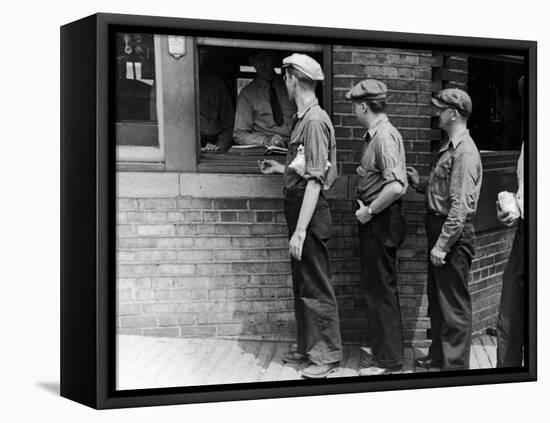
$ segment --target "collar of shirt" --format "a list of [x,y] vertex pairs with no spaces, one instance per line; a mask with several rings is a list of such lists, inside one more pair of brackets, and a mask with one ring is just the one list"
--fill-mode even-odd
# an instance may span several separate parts
[[299,119],[300,119],[313,107],[317,105],[318,105],[318,100],[319,99],[315,98],[308,103],[307,103],[302,111],[298,111],[295,116]]
[[382,124],[388,122],[388,118],[386,114],[380,116],[373,126],[373,127],[369,129],[365,132],[364,136],[365,140],[368,134],[369,135],[371,140],[374,137],[377,131]]
[[470,135],[469,134],[469,130],[467,129],[461,133],[453,139],[450,140],[441,146],[439,150],[439,153],[441,153],[448,149],[450,147],[454,148],[455,150],[458,146],[463,140],[465,138]]

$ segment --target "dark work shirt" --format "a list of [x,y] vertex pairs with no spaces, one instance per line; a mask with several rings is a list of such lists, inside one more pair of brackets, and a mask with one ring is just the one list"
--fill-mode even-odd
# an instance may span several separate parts
[[[318,100],[314,99],[306,106],[304,112],[296,114],[296,121],[291,134],[285,169],[283,177],[285,189],[305,189],[309,180],[313,179],[318,181],[325,190],[329,189],[335,181],[337,175],[336,156],[336,145],[334,129],[328,114],[318,105]],[[298,148],[304,145],[305,165],[305,173],[303,177],[289,167],[297,154]]]
[[206,137],[211,138],[218,147],[223,150],[227,150],[232,145],[232,138],[234,115],[234,110],[231,98],[229,92],[222,79],[217,75],[206,69],[201,69],[199,77],[200,115],[200,130],[201,138]]
[[386,116],[382,115],[378,123],[372,128],[368,130],[365,136],[365,144],[363,148],[360,165],[357,169],[359,177],[357,189],[357,198],[361,199],[365,204],[369,204],[377,198],[384,186],[391,182],[398,181],[402,186],[402,192],[405,193],[408,185],[405,167],[405,152],[402,137],[396,128],[391,124]]
[[459,238],[465,223],[471,221],[475,214],[479,197],[482,180],[482,166],[480,154],[467,129],[454,139],[443,144],[439,151],[437,160],[432,168],[426,188],[426,206],[428,211],[447,217],[436,245],[440,249],[447,252]]
[[272,135],[278,134],[287,139],[290,134],[292,123],[292,117],[296,111],[296,107],[294,102],[290,101],[288,95],[284,81],[279,75],[276,75],[273,81],[273,85],[280,105],[283,116],[283,124],[278,127],[274,121],[269,96],[270,86],[269,82],[258,78],[255,79],[242,89],[237,100],[233,137],[237,145],[246,145],[255,144],[266,145]]

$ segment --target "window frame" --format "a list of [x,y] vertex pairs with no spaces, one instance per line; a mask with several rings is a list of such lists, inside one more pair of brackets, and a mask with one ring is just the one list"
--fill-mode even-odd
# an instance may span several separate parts
[[[157,163],[163,163],[165,159],[164,116],[162,65],[161,55],[162,51],[161,34],[153,34],[154,46],[155,72],[155,83],[156,105],[157,121],[156,125],[150,122],[138,123],[128,123],[129,126],[133,125],[156,126],[159,146],[160,147],[144,146],[120,145],[116,145],[116,159],[117,165],[122,166],[126,164],[130,166],[138,164]],[[119,124],[115,121],[115,127]]]
[[[323,57],[323,71],[326,76],[322,86],[325,112],[332,118],[332,44],[281,42],[247,39],[239,39],[208,37],[194,37],[193,43],[194,57],[197,57],[198,45],[237,48],[251,48],[294,51],[299,52],[320,52]],[[195,88],[195,113],[196,135],[195,142],[197,171],[203,173],[246,174],[260,174],[259,168],[256,163],[258,156],[238,157],[233,160],[227,160],[221,157],[217,160],[213,159],[205,160],[201,157],[200,133],[198,129],[200,124],[199,93],[199,69],[198,60],[194,60]],[[286,156],[276,155],[270,157],[280,162],[284,162]]]

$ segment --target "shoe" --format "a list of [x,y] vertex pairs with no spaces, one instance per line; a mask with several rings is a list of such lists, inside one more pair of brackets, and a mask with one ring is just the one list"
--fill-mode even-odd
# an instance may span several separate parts
[[374,365],[374,358],[372,355],[365,353],[367,352],[362,351],[359,366],[361,368],[365,368],[370,367]]
[[316,379],[325,378],[332,373],[336,372],[339,368],[339,361],[334,363],[324,364],[317,365],[319,364],[312,364],[304,369],[302,372],[302,376],[306,378],[312,378]]
[[433,359],[430,355],[426,355],[426,356],[419,358],[415,360],[415,365],[419,367],[426,368],[441,368],[442,366],[442,361]]
[[295,351],[288,351],[284,353],[282,357],[282,361],[286,363],[303,363],[309,360],[306,356]]
[[389,374],[398,373],[402,371],[402,365],[399,365],[391,367],[379,367],[375,365],[365,368],[359,369],[359,376],[376,376]]

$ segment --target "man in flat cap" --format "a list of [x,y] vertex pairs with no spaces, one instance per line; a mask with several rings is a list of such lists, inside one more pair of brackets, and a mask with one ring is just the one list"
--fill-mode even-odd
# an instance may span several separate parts
[[396,252],[405,237],[405,222],[401,209],[401,198],[408,186],[405,165],[405,152],[402,137],[398,131],[390,122],[386,114],[386,87],[384,83],[373,79],[366,79],[353,87],[344,97],[353,102],[355,113],[361,125],[367,129],[359,167],[357,171],[359,177],[356,194],[357,202],[359,206],[355,214],[358,221],[362,272],[362,286],[365,293],[367,321],[372,354],[362,361],[359,374],[363,376],[384,374],[400,371],[403,363],[403,346],[400,308],[396,282]]
[[439,367],[445,370],[469,369],[470,346],[472,327],[472,310],[468,281],[471,263],[475,253],[474,245],[475,233],[472,221],[476,211],[482,180],[482,166],[479,152],[467,128],[467,122],[472,110],[472,103],[468,94],[460,89],[450,88],[441,91],[432,99],[439,121],[439,128],[445,132],[446,136],[440,147],[427,182],[420,183],[418,173],[412,166],[407,168],[410,185],[426,195],[426,230],[428,245],[428,311],[431,323],[432,341],[427,355],[416,360],[416,365],[422,367]]
[[[524,281],[525,275],[524,258],[524,148],[523,142],[517,166],[518,189],[513,200],[516,206],[516,213],[503,209],[497,200],[497,215],[501,223],[509,227],[517,226],[517,228],[509,258],[502,279],[502,289],[499,312],[497,323],[497,367],[521,367],[523,359],[524,331]],[[518,82],[519,98],[523,101],[524,89],[524,77],[522,76]]]
[[296,363],[309,362],[308,366],[302,371],[302,376],[310,378],[323,378],[336,371],[342,356],[342,347],[339,323],[338,308],[331,277],[329,252],[326,244],[331,235],[332,227],[330,210],[323,191],[331,187],[336,177],[336,146],[334,128],[327,114],[319,105],[315,93],[315,85],[324,78],[320,65],[311,57],[301,54],[294,54],[284,59],[285,82],[289,98],[295,102],[297,107],[296,122],[290,137],[289,149],[285,166],[273,160],[266,160],[261,163],[261,169],[264,174],[282,173],[285,193],[284,208],[289,231],[289,247],[291,258],[295,315],[297,327],[297,350],[286,352],[283,361]]
[[256,78],[242,89],[237,99],[233,136],[236,145],[271,145],[285,147],[288,141],[291,130],[292,117],[296,111],[294,103],[289,100],[284,82],[281,76],[276,74],[274,66],[276,60],[275,53],[268,51],[260,51],[249,58],[250,63],[256,70]]

